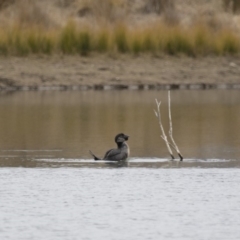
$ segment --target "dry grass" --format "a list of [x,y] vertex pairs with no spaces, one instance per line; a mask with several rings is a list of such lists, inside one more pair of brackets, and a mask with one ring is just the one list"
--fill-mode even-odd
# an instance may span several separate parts
[[113,27],[106,27],[101,30],[95,30],[87,28],[79,29],[73,22],[69,22],[63,29],[55,30],[43,30],[40,28],[31,28],[23,29],[17,26],[7,30],[1,30],[0,35],[0,54],[5,55],[14,55],[25,56],[29,54],[74,54],[87,55],[92,52],[111,53],[130,53],[137,54],[142,53],[165,54],[176,55],[183,54],[189,56],[220,55],[235,54],[239,54],[240,50],[240,37],[231,31],[226,29],[219,30],[213,33],[209,27],[200,25],[193,28],[187,28],[183,29],[180,25],[171,27],[161,24],[156,24],[150,28],[131,29],[122,23]]
[[7,7],[15,2],[15,0],[0,0],[0,10],[6,7]]
[[233,11],[235,13],[239,13],[240,11],[240,0],[222,0],[224,9],[227,11]]
[[[148,2],[160,15],[149,15],[147,22],[136,22],[133,17],[139,13],[139,9],[147,3],[142,0],[142,4],[130,11],[131,6],[128,0],[105,0],[99,4],[99,1],[91,0],[52,0],[53,5],[47,5],[50,4],[47,0],[38,1],[30,0],[0,0],[0,6],[6,6],[0,18],[0,54],[5,55],[16,55],[25,56],[29,54],[74,54],[87,55],[93,52],[106,53],[128,53],[137,55],[141,53],[164,54],[177,55],[182,54],[190,56],[203,56],[211,54],[218,55],[235,54],[239,54],[240,50],[240,38],[236,27],[230,24],[226,24],[219,16],[217,12],[204,9],[192,18],[190,23],[184,24],[180,14],[181,10],[180,6],[181,0],[178,3],[171,0],[152,0]],[[60,12],[63,19],[65,19],[65,24],[57,20],[58,13],[49,14],[52,12],[43,8],[45,2],[49,9],[57,8]],[[12,13],[12,19],[7,19],[5,15],[8,11]],[[213,5],[218,7],[218,11],[221,11],[221,4]],[[79,18],[79,11],[84,9],[81,16]],[[192,1],[187,4],[190,5],[197,1]],[[150,16],[155,17],[150,22]],[[131,15],[131,11],[137,13]],[[206,6],[202,3],[201,7]],[[124,16],[124,20],[120,20]]]
[[75,4],[78,9],[79,7],[79,14],[82,16],[90,15],[97,19],[99,21],[114,21],[118,20],[122,18],[126,15],[128,9],[127,7],[128,5],[126,0],[109,0],[99,1],[101,2],[94,0],[80,0],[82,1],[77,1]]
[[145,7],[146,11],[154,12],[158,14],[160,14],[170,10],[173,10],[175,6],[174,1],[172,0],[148,0],[150,1],[145,1],[147,2]]
[[38,5],[37,1],[29,0],[18,0],[16,4],[18,9],[17,18],[17,23],[22,25],[23,27],[27,26],[32,25],[32,26],[39,25],[46,27],[50,27],[48,26],[52,23],[51,22],[49,15]]

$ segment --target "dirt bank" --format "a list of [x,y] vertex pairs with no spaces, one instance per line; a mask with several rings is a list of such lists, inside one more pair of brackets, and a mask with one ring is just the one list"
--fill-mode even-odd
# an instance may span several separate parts
[[114,88],[121,89],[128,88],[132,89],[153,88],[232,88],[240,88],[240,59],[232,57],[206,57],[202,58],[172,57],[165,56],[161,57],[144,56],[134,57],[124,55],[117,58],[106,56],[92,56],[88,57],[70,56],[58,57],[60,56],[19,58],[15,57],[0,58],[0,88],[3,90],[25,90],[30,89],[34,90],[63,89],[105,89]]

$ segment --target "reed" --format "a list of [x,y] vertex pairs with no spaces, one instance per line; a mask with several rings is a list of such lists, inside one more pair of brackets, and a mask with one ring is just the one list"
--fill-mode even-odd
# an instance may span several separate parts
[[191,56],[194,55],[194,48],[192,43],[192,39],[188,32],[183,32],[179,30],[181,29],[176,29],[174,28],[169,34],[169,35],[167,38],[165,46],[165,52],[171,55],[184,54]]
[[107,29],[102,29],[102,30],[96,33],[95,40],[95,50],[98,52],[103,53],[109,51],[110,37],[110,35]]
[[9,51],[8,46],[7,35],[5,31],[2,29],[0,31],[0,55],[6,56],[6,54],[7,56]]
[[56,29],[46,29],[41,26],[22,28],[18,25],[7,28],[0,29],[0,55],[10,55],[25,56],[31,54],[79,54],[85,56],[93,52],[106,53],[116,52],[120,54],[134,54],[145,53],[177,55],[198,56],[213,55],[234,55],[240,53],[240,38],[238,34],[228,29],[221,29],[213,32],[208,26],[196,25],[190,28],[186,28],[179,26],[166,26],[163,24],[156,24],[147,28],[142,27],[131,29],[122,23],[107,27],[105,26],[95,29],[84,27],[79,28],[74,22],[69,22],[65,27]]
[[144,34],[142,43],[142,47],[141,51],[153,52],[157,51],[155,40],[155,38],[150,34],[152,33],[147,33],[145,34]]
[[135,37],[132,42],[131,45],[131,51],[136,55],[138,55],[141,51],[142,47],[140,46],[142,45],[140,39],[139,39],[136,37]]
[[117,25],[114,31],[114,44],[116,47],[117,51],[121,53],[125,53],[129,51],[130,50],[128,40],[128,36],[129,38],[130,33],[128,33],[127,27],[124,25]]
[[59,48],[62,53],[67,54],[71,54],[75,53],[76,49],[76,47],[78,43],[77,38],[78,40],[78,32],[76,26],[73,22],[69,22],[60,32],[59,37]]
[[197,26],[197,27],[193,33],[193,42],[194,48],[196,55],[203,55],[210,54],[212,51],[212,44],[213,46],[212,39],[213,35],[211,35],[208,29],[204,26]]
[[78,36],[76,44],[76,51],[80,54],[84,56],[88,55],[91,50],[92,52],[91,37],[92,39],[91,34],[88,30],[84,30],[86,31],[80,31],[78,34]]
[[219,53],[222,55],[226,55],[226,54],[230,55],[234,55],[240,52],[240,42],[239,37],[234,34],[228,30],[225,30],[221,32],[219,38]]
[[34,31],[31,31],[27,33],[26,40],[27,41],[26,43],[28,46],[30,53],[37,54],[41,53],[50,55],[54,50],[54,41],[53,37],[51,33],[47,33],[43,35],[38,32]]

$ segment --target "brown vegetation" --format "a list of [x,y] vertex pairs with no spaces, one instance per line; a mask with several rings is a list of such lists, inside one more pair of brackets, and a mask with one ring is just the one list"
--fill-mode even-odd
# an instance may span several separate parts
[[104,0],[100,1],[90,0],[10,0],[0,0],[0,54],[9,55],[23,55],[41,53],[47,54],[56,53],[72,54],[77,53],[84,55],[94,52],[126,53],[127,52],[137,54],[142,52],[175,54],[185,54],[191,56],[213,54],[217,55],[236,54],[240,53],[240,17],[232,14],[232,10],[235,14],[239,8],[239,0],[212,0],[208,1],[198,0],[150,0],[146,1],[142,0]]
[[152,20],[161,19],[164,14],[177,15],[179,18],[179,22],[184,24],[188,23],[192,23],[200,16],[221,16],[223,22],[227,20],[233,24],[233,16],[230,11],[237,13],[240,8],[240,0],[211,0],[207,1],[201,0],[180,0],[176,1],[172,0],[134,0],[130,1],[126,0],[104,0],[100,1],[90,0],[17,0],[0,0],[0,17],[1,23],[7,24],[20,23],[28,20],[29,24],[38,23],[45,25],[45,20],[54,25],[62,26],[71,19],[80,24],[88,22],[91,24],[96,24],[99,19],[104,19],[110,23],[114,21],[119,20],[126,22],[129,25],[134,25],[138,23],[148,25]]
[[240,10],[240,0],[223,0],[223,6],[226,11],[230,11],[229,10],[233,12],[234,13],[238,13]]

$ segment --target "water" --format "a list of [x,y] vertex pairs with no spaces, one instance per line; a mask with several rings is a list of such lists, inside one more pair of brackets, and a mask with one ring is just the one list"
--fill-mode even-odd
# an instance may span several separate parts
[[[158,124],[153,112],[155,106],[154,97],[162,101],[162,118],[166,131],[168,128],[167,91],[134,91],[38,92],[24,92],[0,94],[0,240],[31,239],[67,240],[78,239],[195,239],[240,239],[240,187],[240,152],[239,148],[240,138],[240,91],[218,91],[175,91],[171,92],[172,102],[173,134],[184,157],[184,162],[170,161],[165,144],[161,139]],[[101,157],[109,148],[114,147],[113,137],[120,131],[130,135],[129,143],[131,150],[131,156],[128,162],[122,164],[93,161],[88,152],[89,148]]]
[[[168,128],[167,91],[98,91],[50,92],[20,92],[12,94],[0,94],[0,166],[25,166],[27,159],[37,159],[41,158],[90,159],[89,148],[98,156],[103,156],[108,149],[115,147],[114,138],[117,133],[122,132],[130,135],[129,143],[132,158],[168,158],[169,154],[163,141],[160,136],[160,130],[153,109],[156,108],[154,99],[157,98],[162,101],[161,107],[162,119],[166,132]],[[240,96],[239,91],[172,91],[172,105],[173,135],[184,157],[191,159],[227,159],[240,160],[240,152],[239,148],[240,138]]]
[[191,168],[177,169],[124,168],[104,169],[76,168],[59,168],[55,169],[45,168],[1,168],[0,173],[0,193],[1,197],[0,206],[0,240],[17,239],[21,240],[58,239],[70,240],[77,239],[144,239],[187,239],[191,240],[214,239],[240,239],[240,193],[239,189],[240,175],[240,169],[221,169],[217,168],[203,169]]

